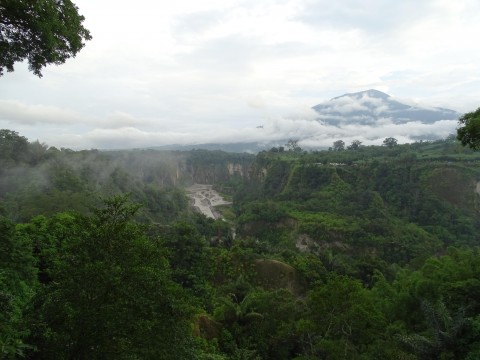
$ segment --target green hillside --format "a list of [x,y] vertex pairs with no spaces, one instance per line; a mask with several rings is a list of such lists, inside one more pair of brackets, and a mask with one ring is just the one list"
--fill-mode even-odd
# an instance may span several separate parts
[[[0,358],[55,359],[395,359],[476,359],[480,357],[480,154],[461,147],[453,138],[440,141],[387,146],[363,146],[337,151],[305,152],[298,148],[288,151],[276,148],[253,155],[200,150],[180,151],[135,150],[110,152],[58,149],[36,142],[31,142],[13,131],[1,130],[0,135]],[[234,204],[217,209],[226,219],[208,219],[191,208],[185,188],[194,183],[209,184]]]

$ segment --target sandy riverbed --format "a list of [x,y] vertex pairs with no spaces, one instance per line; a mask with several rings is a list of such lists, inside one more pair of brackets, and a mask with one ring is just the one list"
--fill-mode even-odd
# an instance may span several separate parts
[[212,185],[202,184],[195,184],[186,189],[188,196],[194,201],[194,205],[201,213],[210,218],[216,219],[222,217],[214,209],[215,206],[222,205],[228,205],[233,203],[224,200],[222,196],[216,191],[212,189]]

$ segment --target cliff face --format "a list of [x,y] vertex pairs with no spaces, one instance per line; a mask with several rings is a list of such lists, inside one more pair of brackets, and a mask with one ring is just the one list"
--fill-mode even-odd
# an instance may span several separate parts
[[432,170],[428,175],[426,182],[426,184],[435,196],[444,201],[445,201],[458,208],[470,208],[474,205],[477,192],[478,183],[473,174],[469,174],[465,169],[461,169],[454,167],[439,167]]
[[362,164],[323,164],[319,163],[307,164],[302,164],[283,161],[275,161],[256,172],[256,179],[261,182],[263,195],[267,197],[279,197],[293,199],[310,198],[314,193],[333,190],[338,191],[342,188],[346,191],[359,196],[363,193],[372,192],[377,193],[387,206],[401,209],[405,211],[414,212],[420,201],[437,201],[448,204],[459,210],[470,212],[478,210],[478,205],[480,197],[480,170],[477,164],[455,164],[443,162],[419,162],[415,163],[393,162]]
[[441,221],[434,216],[441,216],[443,221],[444,214],[451,214],[453,223],[463,216],[470,218],[478,216],[480,200],[480,169],[477,162],[426,161],[406,160],[373,161],[346,164],[290,161],[279,158],[262,165],[266,171],[256,171],[256,181],[260,184],[257,197],[270,200],[300,202],[311,211],[330,211],[338,207],[339,213],[349,213],[356,214],[361,211],[378,212],[387,212],[408,221],[434,226],[435,221]]
[[220,152],[197,150],[186,152],[137,152],[122,156],[117,154],[116,162],[118,167],[126,172],[131,176],[145,183],[152,184],[157,187],[181,186],[189,186],[195,183],[216,185],[228,183],[234,179],[240,180],[249,178],[255,157],[248,154],[235,154]]
[[230,162],[218,163],[214,162],[208,163],[191,163],[186,162],[179,170],[179,180],[186,185],[195,183],[216,185],[215,184],[228,182],[234,178],[243,179],[248,179],[250,172],[250,163],[238,163]]
[[413,261],[421,261],[427,255],[440,253],[450,246],[478,246],[480,239],[480,163],[475,161],[419,160],[413,157],[370,159],[366,161],[349,162],[311,160],[306,156],[296,158],[284,156],[272,157],[264,161],[257,161],[248,185],[242,187],[234,198],[234,208],[237,212],[238,234],[244,237],[251,237],[275,247],[296,248],[301,251],[313,254],[320,258],[328,269],[343,268],[348,272],[348,264],[353,261],[363,263],[366,281],[371,277],[369,266],[374,262],[407,264]]

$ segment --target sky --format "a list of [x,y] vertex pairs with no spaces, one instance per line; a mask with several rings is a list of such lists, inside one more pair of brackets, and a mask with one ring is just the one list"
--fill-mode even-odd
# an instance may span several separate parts
[[44,69],[42,78],[35,77],[23,62],[15,65],[15,71],[0,77],[0,128],[15,130],[32,141],[37,140],[52,146],[76,149],[105,149],[216,142],[268,142],[294,138],[309,146],[329,146],[337,139],[359,139],[366,144],[380,143],[384,137],[396,137],[402,142],[411,141],[411,135],[436,132],[440,137],[455,131],[456,121],[438,123],[434,128],[417,123],[395,125],[328,127],[318,122],[311,107],[340,95],[370,89],[376,89],[423,106],[440,106],[464,113],[480,107],[480,48],[477,44],[480,33],[480,2],[476,0],[345,0],[339,1],[307,0],[139,0],[128,2],[113,0],[74,0],[93,37],[76,57],[59,66],[51,65]]

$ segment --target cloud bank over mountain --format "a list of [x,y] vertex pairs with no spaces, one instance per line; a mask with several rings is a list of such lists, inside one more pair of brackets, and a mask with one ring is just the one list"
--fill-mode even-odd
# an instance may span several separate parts
[[431,124],[443,120],[457,120],[461,114],[453,110],[416,104],[410,101],[404,101],[394,98],[387,94],[373,89],[368,90],[336,97],[325,103],[319,104],[312,108],[319,113],[318,119],[327,124],[334,125],[344,125],[354,123],[364,125],[374,125],[381,124],[385,122],[392,122],[395,124],[404,124],[412,122],[420,122],[424,124]]
[[[345,0],[341,2],[318,0],[178,0],[171,2],[140,0],[134,2],[75,0],[93,37],[78,55],[61,66],[46,67],[42,80],[29,73],[27,63],[16,64],[14,72],[5,74],[0,80],[0,127],[17,131],[30,139],[44,141],[57,147],[82,148],[146,147],[177,143],[203,143],[215,141],[282,141],[291,137],[301,138],[304,143],[329,147],[333,138],[355,136],[370,144],[383,136],[393,136],[405,140],[440,137],[455,130],[455,121],[446,116],[429,120],[406,114],[403,121],[393,114],[392,101],[424,108],[444,106],[464,113],[476,109],[480,98],[480,48],[472,45],[472,34],[480,33],[480,2],[434,0],[393,2],[385,0]],[[388,101],[365,95],[363,100],[342,97],[330,103],[332,97],[366,89],[376,89],[408,100],[393,97]],[[311,106],[328,103],[331,109],[322,115],[312,111]]]
[[[95,148],[108,149],[154,147],[167,145],[234,144],[245,143],[244,147],[235,147],[248,151],[282,145],[289,139],[297,139],[303,148],[327,148],[336,140],[341,139],[347,143],[357,139],[364,144],[381,144],[385,137],[395,137],[400,143],[443,138],[455,132],[459,113],[448,109],[432,107],[409,100],[400,100],[376,90],[369,90],[340,96],[312,107],[282,108],[271,109],[255,105],[264,112],[263,122],[254,125],[208,124],[191,124],[175,131],[160,127],[156,130],[149,129],[152,119],[136,118],[129,114],[121,113],[108,114],[104,120],[105,127],[86,131],[83,135],[69,133],[51,134],[40,140],[56,146],[75,148]],[[79,115],[65,109],[38,107],[30,107],[14,102],[2,101],[0,105],[0,119],[16,125],[46,119],[55,124],[63,121],[68,123],[78,120]],[[84,124],[94,124],[98,119],[84,119]],[[17,110],[12,118],[12,108]]]

